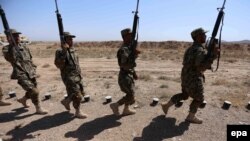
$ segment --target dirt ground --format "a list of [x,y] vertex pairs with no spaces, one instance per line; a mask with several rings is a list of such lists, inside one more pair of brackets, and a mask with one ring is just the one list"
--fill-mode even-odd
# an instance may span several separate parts
[[[12,69],[9,63],[5,61],[2,54],[0,58],[0,84],[4,93],[4,99],[13,104],[9,106],[0,107],[0,138],[19,141],[23,140],[40,141],[73,141],[77,140],[82,141],[86,140],[101,141],[190,141],[226,141],[226,130],[228,124],[250,124],[250,111],[245,107],[250,99],[250,72],[249,45],[244,45],[243,49],[239,47],[235,49],[227,48],[222,55],[222,59],[218,72],[206,71],[205,96],[207,103],[205,108],[199,110],[197,115],[204,119],[203,124],[199,125],[185,122],[191,100],[186,100],[181,108],[172,107],[166,117],[163,114],[160,104],[151,107],[152,98],[156,97],[160,99],[160,102],[167,101],[174,94],[181,92],[180,79],[180,73],[182,66],[182,58],[186,46],[177,49],[171,48],[142,48],[143,54],[138,58],[136,69],[140,78],[136,82],[136,102],[133,106],[137,112],[135,115],[120,117],[113,116],[108,104],[105,103],[105,96],[112,96],[113,103],[124,95],[118,86],[117,77],[119,70],[115,56],[117,48],[96,48],[90,47],[83,49],[79,49],[80,63],[84,80],[85,90],[90,96],[90,102],[82,102],[81,110],[89,116],[85,119],[75,119],[73,106],[68,113],[60,103],[66,93],[65,87],[61,80],[59,70],[53,65],[55,48],[53,44],[40,43],[31,45],[31,49],[39,76],[38,81],[38,86],[40,93],[41,105],[50,112],[46,115],[34,115],[35,109],[30,100],[28,101],[31,107],[27,109],[23,108],[16,100],[24,95],[24,90],[19,86],[15,80],[10,80],[10,76]],[[232,105],[228,111],[221,108],[225,100],[231,101]],[[17,97],[9,98],[8,93],[15,90]],[[48,100],[43,99],[45,94],[51,94],[52,98]]]

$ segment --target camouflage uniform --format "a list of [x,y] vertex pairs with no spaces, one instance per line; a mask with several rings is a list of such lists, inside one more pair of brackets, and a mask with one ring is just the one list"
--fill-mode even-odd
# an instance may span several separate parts
[[[134,93],[134,88],[135,88],[133,76],[134,71],[133,69],[134,65],[130,59],[129,58],[130,53],[131,53],[128,46],[123,44],[120,49],[119,49],[117,53],[118,63],[120,67],[119,77],[118,79],[118,83],[120,87],[121,91],[122,91],[127,94],[125,96],[117,102],[120,105],[124,105],[122,104],[129,105],[130,105],[134,103],[135,102]],[[129,66],[128,68],[124,68],[120,66],[123,65],[121,64]]]
[[33,64],[32,60],[32,56],[30,52],[29,48],[24,45],[18,44],[19,53],[15,48],[15,47],[10,45],[4,46],[2,50],[5,58],[8,62],[10,62],[13,68],[13,71],[11,75],[11,79],[18,80],[18,84],[26,91],[25,97],[28,99],[31,98],[32,102],[34,105],[38,105],[39,103],[38,96],[39,98],[39,93],[37,89],[36,74],[36,65]]
[[70,49],[70,53],[73,59],[76,66],[76,68],[71,60],[69,54],[66,50],[60,49],[57,50],[55,56],[55,65],[60,69],[61,73],[61,77],[66,87],[67,93],[69,98],[73,101],[73,105],[75,109],[78,109],[80,105],[81,99],[82,101],[82,96],[84,96],[84,92],[82,80],[81,75],[81,71],[79,63],[79,60],[74,48],[72,46]]
[[204,74],[205,70],[210,68],[213,61],[216,57],[217,56],[213,56],[210,58],[206,58],[207,53],[205,48],[200,44],[194,42],[192,46],[185,51],[183,62],[183,66],[181,74],[181,79],[182,93],[177,94],[172,97],[171,100],[174,104],[182,100],[186,100],[189,96],[193,98],[193,100],[190,106],[190,112],[192,113],[196,113],[198,109],[198,108],[203,101],[204,99],[204,94],[203,96],[204,90],[203,83],[205,82],[205,78]]

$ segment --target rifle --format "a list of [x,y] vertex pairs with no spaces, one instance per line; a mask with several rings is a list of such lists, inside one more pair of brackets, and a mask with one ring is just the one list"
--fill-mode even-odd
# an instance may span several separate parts
[[130,44],[131,42],[130,47],[131,51],[131,55],[130,57],[133,63],[135,64],[136,57],[137,51],[136,49],[138,41],[138,33],[139,19],[138,14],[139,0],[137,0],[137,2],[136,11],[131,12],[134,13],[134,18],[132,30],[132,38]]
[[[226,0],[224,0],[224,2],[221,8],[217,8],[219,9],[219,11],[216,22],[215,23],[212,34],[212,37],[210,37],[210,41],[209,39],[206,45],[206,46],[208,50],[207,56],[206,57],[207,59],[211,57],[213,53],[212,53],[214,49],[214,44],[219,44],[219,49],[221,49],[221,37],[222,29],[223,25],[224,15],[225,14],[223,10],[225,9],[225,4]],[[215,71],[217,71],[218,70],[220,57],[220,51],[218,54],[217,62],[217,66]],[[222,23],[220,30],[219,40],[215,38],[217,34],[221,23]]]
[[[61,47],[64,47],[62,46],[66,43],[64,35],[64,31],[62,19],[61,14],[60,14],[58,9],[57,0],[55,0],[56,8],[56,12],[55,10],[56,14],[58,23],[59,33],[61,43]],[[77,71],[77,68],[74,60],[70,52],[70,50],[71,49],[67,48],[67,51],[69,55],[69,57],[71,60],[73,64]],[[81,75],[80,76],[81,78]]]
[[[22,58],[22,56],[20,54],[20,50],[17,43],[16,42],[11,32],[6,16],[4,11],[1,6],[0,4],[0,12],[2,21],[4,28],[4,30],[6,37],[11,39],[11,43],[9,42],[10,45],[12,42],[12,45],[10,46],[14,47],[14,48],[17,53],[15,54],[17,57],[18,58]],[[28,72],[26,70],[16,63],[14,63],[15,66],[19,68],[19,69],[23,71],[29,76]]]

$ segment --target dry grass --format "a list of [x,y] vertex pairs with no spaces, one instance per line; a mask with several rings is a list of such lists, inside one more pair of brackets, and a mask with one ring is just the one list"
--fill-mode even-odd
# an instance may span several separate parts
[[161,84],[159,88],[169,88],[169,86],[165,84],[162,84],[162,86]]
[[109,84],[111,83],[106,81],[104,84],[104,87],[107,89],[109,89],[111,84]]
[[159,75],[158,80],[167,80],[165,81],[172,79],[170,77],[164,76],[160,76]]
[[42,64],[42,68],[46,68],[50,67],[50,64],[47,63],[43,65]]
[[148,81],[152,80],[152,77],[148,74],[142,74],[144,73],[141,74],[138,76],[139,80]]
[[216,86],[221,85],[225,85],[229,82],[225,79],[217,79],[211,83],[213,84],[211,85],[218,85]]

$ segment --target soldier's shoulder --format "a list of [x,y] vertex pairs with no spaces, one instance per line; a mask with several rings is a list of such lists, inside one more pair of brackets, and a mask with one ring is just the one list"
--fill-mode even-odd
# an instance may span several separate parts
[[200,44],[194,44],[191,46],[191,50],[198,52],[196,51],[200,52],[198,51],[204,51],[205,48]]
[[57,53],[64,51],[60,48],[59,48],[55,51],[57,52],[59,52]]
[[10,45],[5,45],[4,47],[3,45],[2,51],[4,52],[8,52],[9,46]]
[[129,51],[129,47],[128,46],[124,46],[124,45],[120,47],[119,50],[123,52],[125,52]]

